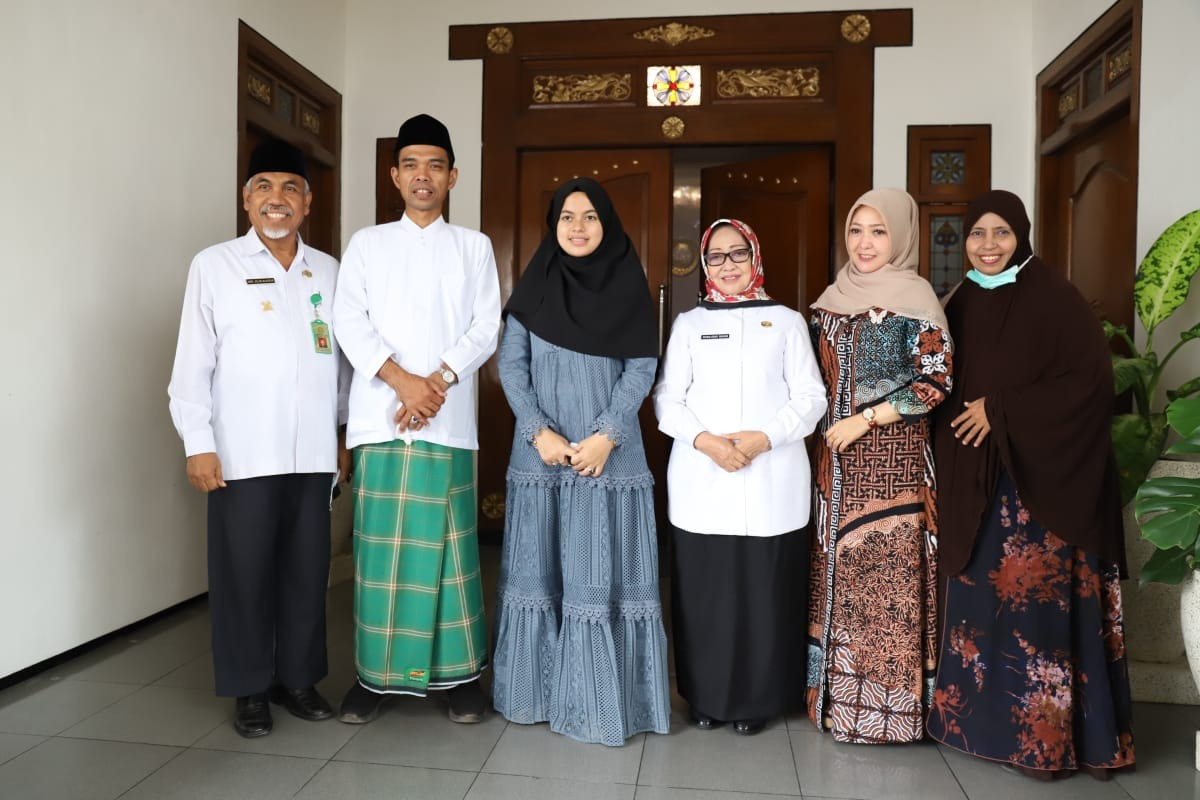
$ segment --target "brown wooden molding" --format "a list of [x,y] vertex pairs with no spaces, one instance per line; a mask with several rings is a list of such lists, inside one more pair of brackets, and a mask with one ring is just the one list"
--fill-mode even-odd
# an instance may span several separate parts
[[[513,38],[510,54],[525,58],[571,58],[643,56],[662,52],[665,43],[635,38],[635,34],[661,26],[675,24],[713,31],[714,36],[685,41],[668,48],[676,60],[684,54],[729,52],[760,53],[864,46],[849,42],[843,37],[842,28],[847,12],[804,12],[738,16],[707,16],[668,18],[633,18],[586,21],[590,35],[580,38],[575,32],[580,21],[475,24],[449,26],[449,56],[452,60],[483,59],[496,55],[488,46],[489,33],[501,26],[510,32]],[[912,12],[908,8],[862,12],[869,22],[870,36],[864,43],[874,47],[912,45]]]

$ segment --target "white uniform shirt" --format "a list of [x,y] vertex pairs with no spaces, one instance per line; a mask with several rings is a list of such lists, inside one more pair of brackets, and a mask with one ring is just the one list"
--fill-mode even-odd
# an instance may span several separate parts
[[445,402],[427,427],[411,433],[414,439],[462,449],[478,449],[474,374],[496,349],[500,324],[500,299],[497,269],[490,240],[479,232],[448,224],[440,217],[423,229],[406,215],[399,221],[362,229],[352,237],[343,257],[334,312],[339,342],[354,368],[350,397],[347,446],[396,440],[394,417],[400,405],[394,390],[376,375],[388,357],[414,375],[428,376],[444,362],[458,377],[458,383],[449,388]]
[[168,390],[171,414],[188,456],[216,451],[226,480],[281,474],[337,472],[337,424],[345,419],[348,370],[332,335],[329,354],[317,352],[311,325],[315,315],[311,295],[321,294],[320,319],[329,324],[339,267],[335,259],[300,242],[293,262],[286,271],[266,248],[252,228],[243,237],[209,247],[194,257],[188,274],[174,366]]
[[[693,533],[757,536],[778,535],[802,528],[809,520],[811,475],[804,440],[823,416],[827,400],[803,316],[782,305],[711,310],[700,307],[679,315],[674,324],[653,399],[660,430],[674,438],[668,469],[668,513],[671,524]],[[771,449],[757,456],[748,466],[729,474],[692,445],[696,436],[705,431],[717,434],[762,430],[770,439]]]

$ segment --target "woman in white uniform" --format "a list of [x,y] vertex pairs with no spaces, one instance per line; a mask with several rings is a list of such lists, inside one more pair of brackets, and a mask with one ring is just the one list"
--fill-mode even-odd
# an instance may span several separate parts
[[668,468],[668,495],[675,554],[672,585],[672,611],[678,691],[689,703],[692,720],[708,730],[730,720],[736,733],[748,735],[761,731],[767,720],[799,705],[804,687],[808,544],[804,529],[809,520],[810,468],[804,442],[826,410],[825,394],[804,317],[765,294],[760,246],[748,224],[723,218],[709,226],[700,243],[705,265],[705,296],[700,306],[677,317],[653,397],[660,429],[675,439]]

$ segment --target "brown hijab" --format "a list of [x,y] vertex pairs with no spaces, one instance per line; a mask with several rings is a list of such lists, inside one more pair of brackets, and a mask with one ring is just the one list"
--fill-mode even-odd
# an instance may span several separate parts
[[[976,537],[993,498],[1000,470],[1008,471],[1033,518],[1063,540],[1125,570],[1118,483],[1112,454],[1110,430],[1114,393],[1110,355],[1101,328],[1086,301],[1072,285],[1034,256],[1012,283],[989,290],[964,280],[945,307],[955,345],[955,380],[952,394],[934,412],[934,440],[939,512],[939,569],[944,577],[960,573],[970,559]],[[1009,192],[992,191],[976,199],[968,208],[963,229],[968,232],[985,213],[995,213],[1010,225],[1019,242],[1013,261],[1030,252],[1030,223],[1021,200]],[[949,423],[962,412],[965,401],[986,397],[985,410],[992,429],[980,447],[964,446],[955,437]]]
[[840,269],[834,281],[812,306],[843,315],[862,314],[873,308],[882,308],[902,316],[928,321],[945,330],[946,321],[941,305],[928,281],[919,275],[919,211],[913,198],[900,189],[877,189],[865,193],[852,206],[847,216],[844,234],[847,238],[854,213],[862,206],[867,206],[877,211],[883,219],[888,232],[892,251],[888,263],[874,272],[864,273],[857,269],[852,258]]

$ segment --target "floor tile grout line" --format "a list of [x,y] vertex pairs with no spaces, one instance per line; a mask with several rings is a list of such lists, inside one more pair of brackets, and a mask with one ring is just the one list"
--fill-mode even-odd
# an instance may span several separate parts
[[[642,733],[642,748],[639,755],[638,769],[635,775],[634,785],[636,786],[640,785],[640,777],[646,753],[647,739],[647,733]],[[636,795],[636,788],[635,790],[635,797]]]
[[36,748],[41,746],[54,736],[35,734],[10,734],[12,735],[29,736],[35,738],[40,736],[41,740],[5,759],[0,760],[0,767]]
[[787,735],[789,752],[792,758],[793,768],[797,783],[797,790],[802,798],[804,795],[804,791],[803,784],[800,778],[795,744],[792,740],[792,733],[785,716],[784,722]]
[[946,758],[945,753],[942,748],[935,743],[934,747],[942,761],[962,793],[964,800],[970,800],[969,794],[953,767]]
[[114,800],[118,800],[126,796],[138,786],[179,758],[191,748],[181,747],[178,751],[155,769],[146,774],[127,789],[115,797]]

